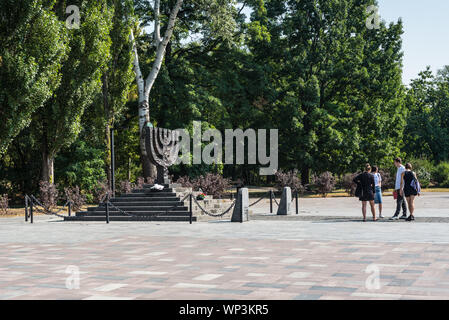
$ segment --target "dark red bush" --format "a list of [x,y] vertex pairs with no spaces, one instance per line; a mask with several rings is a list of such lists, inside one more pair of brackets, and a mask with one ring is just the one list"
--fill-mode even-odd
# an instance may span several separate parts
[[139,189],[143,189],[145,183],[145,179],[142,177],[138,177],[136,181],[136,188]]
[[208,195],[211,195],[218,198],[225,194],[227,190],[231,188],[231,181],[219,174],[208,173],[204,176],[201,176],[197,178],[192,180],[187,176],[181,177],[175,182],[180,184],[184,187],[191,188],[196,191],[201,191]]
[[328,193],[332,192],[334,189],[336,184],[336,180],[332,173],[328,172],[324,172],[318,176],[314,175],[313,178],[313,183],[314,187],[318,193],[326,197]]
[[108,194],[110,198],[112,194],[112,191],[109,186],[107,182],[98,182],[96,188],[95,186],[94,193],[95,201],[99,203],[101,203],[106,200],[106,199],[108,196]]
[[57,206],[57,202],[59,198],[58,185],[50,183],[47,181],[40,181],[39,186],[40,184],[40,201],[46,210],[50,210],[56,208]]
[[290,187],[293,192],[296,192],[303,193],[305,188],[303,186],[299,177],[298,178],[298,174],[297,170],[286,172],[280,170],[275,173],[276,181],[276,188],[279,190],[283,190],[284,187]]
[[134,188],[135,188],[134,184],[127,180],[125,180],[120,182],[120,193],[124,194],[127,193],[131,193]]
[[64,188],[65,195],[67,200],[72,202],[72,208],[74,211],[78,211],[82,209],[82,208],[86,203],[86,196],[84,195],[80,192],[80,188],[77,186],[73,187],[72,189],[72,187]]
[[342,186],[349,195],[354,196],[356,189],[357,185],[353,182],[353,179],[360,173],[354,173],[352,174],[348,173],[350,174],[345,174],[342,180]]
[[5,215],[9,214],[8,213],[9,205],[9,201],[8,194],[2,194],[4,195],[0,195],[0,214]]

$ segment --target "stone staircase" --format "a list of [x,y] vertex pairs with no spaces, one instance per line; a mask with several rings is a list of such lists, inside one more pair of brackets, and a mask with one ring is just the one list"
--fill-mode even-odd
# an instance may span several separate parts
[[[152,185],[144,185],[142,189],[136,189],[128,194],[123,194],[110,200],[112,204],[130,215],[126,215],[112,206],[109,206],[109,213],[110,221],[183,221],[187,222],[190,221],[190,215],[189,208],[183,204],[173,188],[168,185],[164,185],[164,190],[159,191],[155,190],[151,190]],[[106,206],[90,207],[87,211],[77,212],[75,216],[67,217],[64,218],[65,221],[106,221]],[[196,221],[196,217],[192,217],[192,221]],[[171,207],[178,205],[175,209]]]

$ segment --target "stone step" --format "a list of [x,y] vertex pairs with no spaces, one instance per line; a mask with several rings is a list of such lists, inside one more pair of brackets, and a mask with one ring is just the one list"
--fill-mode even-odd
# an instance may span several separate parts
[[[141,207],[131,206],[121,207],[117,206],[117,207],[126,212],[165,212],[166,210],[173,211],[186,211],[189,209],[186,207],[181,205],[173,209],[173,206],[149,206]],[[88,212],[105,212],[107,208],[103,207],[90,207],[92,208],[88,208]],[[113,207],[110,207],[109,210],[111,212],[118,212],[120,211]]]
[[155,190],[148,188],[145,188],[141,189],[135,189],[130,193],[158,193],[173,192],[173,188],[166,188],[162,190]]
[[[178,222],[188,222],[191,218],[188,216],[140,216],[136,217],[124,216],[110,216],[110,221],[155,221]],[[98,221],[105,222],[105,216],[72,216],[70,217],[65,217],[63,221],[78,221],[91,222]],[[197,221],[197,217],[192,217],[192,221]]]
[[179,202],[180,198],[175,196],[172,196],[168,197],[120,197],[114,198],[110,200],[112,203],[133,202],[171,202],[169,203],[175,202]]
[[176,193],[172,192],[148,192],[144,193],[143,192],[139,193],[135,193],[123,194],[118,197],[119,198],[132,198],[147,197],[151,198],[154,197],[176,197]]
[[[163,211],[126,211],[132,216],[190,216],[190,212],[185,210],[184,211],[178,210],[176,211],[171,211],[167,212]],[[78,212],[77,211],[76,216],[81,217],[100,216],[105,217],[105,212],[99,211],[90,211],[88,212]],[[124,214],[119,211],[110,211],[109,214],[111,216],[129,216],[125,214]]]
[[182,201],[177,200],[179,201],[125,201],[121,202],[115,201],[111,201],[114,205],[119,207],[132,206],[140,207],[151,206],[166,206],[183,205]]
[[[153,184],[145,184],[144,183],[143,188],[148,189],[149,189],[155,185]],[[169,188],[169,184],[159,184],[165,187],[163,188]]]

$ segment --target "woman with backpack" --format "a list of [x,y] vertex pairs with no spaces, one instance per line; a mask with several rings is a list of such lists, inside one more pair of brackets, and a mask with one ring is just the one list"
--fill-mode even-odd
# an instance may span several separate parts
[[362,201],[362,207],[363,221],[366,221],[366,212],[367,202],[371,203],[370,204],[371,210],[373,217],[373,221],[377,221],[374,203],[375,185],[374,177],[371,173],[371,166],[367,163],[364,170],[366,171],[354,178],[353,182],[357,184],[356,196],[358,196],[360,201]]
[[408,162],[405,167],[406,171],[402,173],[401,182],[401,187],[400,192],[401,196],[405,197],[409,207],[410,215],[405,221],[415,221],[414,214],[415,207],[414,202],[415,197],[420,195],[420,186],[416,174],[412,170],[412,165]]

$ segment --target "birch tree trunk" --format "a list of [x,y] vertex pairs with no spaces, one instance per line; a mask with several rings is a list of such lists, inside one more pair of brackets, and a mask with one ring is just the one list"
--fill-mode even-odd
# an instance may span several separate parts
[[145,142],[143,132],[144,127],[150,122],[149,103],[149,98],[151,90],[158,75],[164,58],[167,46],[172,36],[175,24],[176,18],[184,0],[177,0],[175,7],[171,11],[167,27],[163,39],[160,38],[160,0],[155,0],[154,5],[154,44],[156,48],[156,57],[150,73],[145,81],[140,68],[137,46],[134,37],[133,31],[131,30],[130,38],[133,44],[134,62],[134,68],[138,90],[139,104],[139,120],[140,140],[141,158],[143,173],[145,178],[149,177],[154,178],[156,177],[156,167],[150,163],[147,151],[145,147]]

